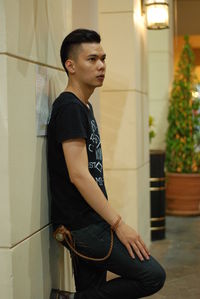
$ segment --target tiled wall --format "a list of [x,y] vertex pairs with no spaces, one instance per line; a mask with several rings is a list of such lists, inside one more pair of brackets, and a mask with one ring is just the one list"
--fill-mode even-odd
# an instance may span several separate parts
[[155,123],[154,130],[157,136],[152,140],[151,149],[165,149],[165,142],[166,132],[168,124],[167,121],[167,117],[169,97],[170,90],[173,77],[173,34],[174,36],[173,27],[173,1],[171,0],[169,1],[170,21],[170,25],[169,29],[159,30],[149,30],[147,35],[148,55],[148,85],[149,97],[150,115],[154,117]]
[[149,170],[148,117],[148,108],[146,70],[146,40],[144,22],[140,10],[140,1],[111,1],[99,0],[99,13],[100,31],[102,35],[102,44],[107,55],[107,72],[104,86],[100,95],[102,143],[103,148],[105,172],[105,178],[109,197],[111,202],[123,217],[126,222],[130,224],[141,233],[148,245],[149,243],[149,189],[148,182]]
[[50,288],[64,285],[63,270],[59,263],[63,258],[63,250],[52,240],[51,227],[49,223],[49,202],[47,188],[46,150],[46,142],[45,137],[36,137],[36,66],[41,64],[47,69],[50,85],[51,100],[66,86],[66,75],[61,69],[59,54],[59,49],[62,39],[71,29],[71,1],[62,0],[58,2],[53,0],[31,0],[27,1],[19,0],[15,1],[5,0],[0,3],[1,28],[0,51],[0,163],[0,200],[1,204],[0,215],[1,222],[0,229],[0,297],[11,299],[45,299],[49,297]]

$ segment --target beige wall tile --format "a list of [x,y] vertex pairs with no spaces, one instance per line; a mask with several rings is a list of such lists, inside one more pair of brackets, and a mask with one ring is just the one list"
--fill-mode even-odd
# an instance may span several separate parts
[[0,34],[1,38],[0,39],[0,53],[2,50],[2,52],[6,51],[6,22],[5,7],[5,3],[4,5],[5,0],[4,1],[0,1],[0,21],[1,19]]
[[52,239],[52,233],[48,226],[46,228],[39,232],[35,234],[12,249],[13,271],[13,298],[18,299],[24,298],[29,299],[36,298],[45,299],[49,298],[51,287],[58,288],[64,288],[64,267],[68,267],[70,265],[70,261],[68,259],[68,265],[64,265],[63,253],[63,247],[59,246],[56,241]]
[[12,258],[11,253],[9,249],[1,249],[0,247],[0,266],[1,264],[0,271],[0,290],[1,298],[5,298],[12,299],[13,297],[13,288],[12,284],[13,284],[12,265]]
[[104,84],[104,90],[119,90],[136,89],[136,64],[134,60],[134,54],[136,47],[134,43],[134,38],[133,15],[132,13],[125,13],[123,14],[101,14],[99,18],[100,18],[100,32],[102,36],[102,44],[107,55],[107,73],[106,78]]
[[149,80],[148,84],[149,92],[149,97],[150,101],[155,100],[164,101],[169,98],[169,85],[171,81],[171,70],[170,63],[171,61],[170,54],[166,52],[167,53],[162,53],[158,52],[160,53],[149,53],[148,57],[149,67]]
[[[8,58],[8,75],[9,79],[8,86],[8,111],[9,133],[9,162],[10,184],[11,215],[12,221],[12,244],[18,242],[32,233],[45,225],[49,222],[48,199],[47,195],[46,160],[46,143],[44,137],[36,137],[36,111],[35,82],[36,77],[34,64],[29,64],[26,62],[12,58]],[[49,70],[50,90],[51,97],[54,98],[62,82],[64,89],[66,76],[63,72],[58,72],[54,70]],[[22,217],[23,210],[25,212]]]
[[[141,34],[139,30],[135,30],[134,33],[134,39],[133,41],[135,46],[133,52],[128,54],[129,55],[133,55],[134,65],[130,66],[132,65],[127,66],[130,67],[128,68],[133,67],[134,69],[134,78],[131,79],[134,80],[133,87],[138,91],[143,91],[143,89],[141,89],[145,86],[145,82],[142,81],[145,80],[145,77],[143,73],[144,69],[143,66],[143,62],[145,57],[144,55],[142,39]],[[134,24],[135,27],[139,27],[137,23]]]
[[150,245],[150,214],[149,191],[148,189],[149,185],[149,165],[147,162],[144,166],[136,170],[125,170],[127,169],[119,170],[112,170],[110,169],[105,171],[105,180],[109,201],[113,207],[117,210],[127,224],[131,225],[135,229],[140,233],[146,244]]
[[149,130],[148,121],[149,109],[149,105],[147,97],[147,95],[143,94],[137,94],[137,101],[138,109],[136,110],[137,126],[136,136],[135,145],[137,149],[137,167],[141,167],[146,163],[149,161],[149,138],[148,134]]
[[117,210],[124,220],[124,221],[137,229],[138,227],[138,201],[137,194],[138,190],[137,183],[137,170],[129,170],[125,169],[121,170],[117,170],[107,169],[105,172],[105,181],[108,194],[109,201],[116,210]]
[[170,45],[166,44],[166,52],[152,52],[148,54],[149,60],[149,90],[150,110],[150,114],[154,117],[155,121],[155,125],[154,130],[156,133],[156,137],[152,140],[151,147],[153,149],[165,149],[165,139],[167,127],[168,102],[170,94],[170,88],[172,80],[172,71],[173,59],[172,55],[168,52],[169,46]]
[[11,225],[10,212],[9,191],[9,181],[8,160],[8,137],[7,120],[2,120],[0,116],[0,138],[1,142],[0,149],[0,188],[1,192],[0,199],[0,207],[1,205],[0,214],[1,223],[0,228],[0,247],[5,246],[9,247],[11,243]]
[[[87,0],[81,1],[83,0],[73,0],[72,3],[72,14],[73,16],[72,21],[72,25],[73,29],[80,28],[87,28],[98,31],[98,0]],[[81,14],[80,12],[81,10]]]
[[104,166],[107,168],[132,168],[136,167],[136,149],[135,145],[136,131],[136,122],[135,109],[137,105],[134,93],[116,92],[102,92],[101,95],[100,110],[101,108],[101,135],[103,148],[104,158]]
[[8,116],[7,105],[7,59],[6,55],[0,55],[0,118],[4,127],[6,126]]
[[108,0],[110,1],[104,0],[99,0],[99,11],[102,12],[117,12],[132,11],[133,9],[133,1],[131,0],[122,0],[124,1],[118,0]]
[[101,111],[101,134],[105,168],[113,169],[117,168],[134,169],[145,163],[143,161],[148,161],[147,154],[148,150],[147,136],[147,132],[148,128],[147,124],[148,118],[147,119],[148,110],[147,101],[142,94],[135,92],[102,92],[101,95],[100,107]]
[[146,92],[147,88],[146,73],[147,72],[146,67],[146,35],[144,25],[144,20],[141,16],[140,5],[138,9],[138,2],[136,2],[135,7],[136,7],[134,13],[130,12],[113,14],[113,13],[100,14],[99,18],[100,22],[100,32],[102,36],[102,44],[107,55],[107,73],[104,85],[104,90],[120,90],[131,89],[142,90]]
[[143,130],[141,134],[142,134],[143,138],[143,160],[144,164],[148,162],[149,162],[149,150],[150,146],[149,141],[149,103],[148,96],[145,94],[142,95],[143,109]]
[[169,0],[170,24],[169,28],[161,31],[148,31],[148,62],[149,66],[148,73],[148,83],[149,95],[148,93],[150,104],[150,113],[155,119],[155,127],[156,137],[152,141],[151,145],[151,149],[165,149],[165,139],[167,127],[168,102],[170,93],[171,86],[173,78],[173,40],[174,36],[173,25],[173,1]]
[[134,35],[132,36],[134,45],[134,48],[132,52],[127,53],[127,55],[133,55],[134,59],[134,75],[135,73],[134,80],[134,88],[137,90],[142,91],[147,94],[147,48],[146,33],[147,31],[145,25],[144,18],[141,14],[141,10],[140,1],[135,0],[133,17],[133,21]]
[[[0,216],[2,223],[0,230],[1,239],[0,244],[0,290],[1,297],[11,299],[48,299],[51,286],[64,288],[65,284],[63,257],[63,248],[59,250],[57,245],[50,236],[48,226],[49,218],[46,175],[46,146],[44,137],[36,138],[36,99],[35,95],[36,75],[36,64],[25,62],[23,58],[55,66],[61,66],[59,55],[60,44],[64,36],[71,30],[72,22],[71,0],[53,1],[20,0],[16,1],[4,0],[0,2],[0,16],[1,22],[0,33],[0,138],[2,143],[0,149],[0,188],[1,192],[0,201],[1,205]],[[66,84],[67,78],[64,72],[58,71],[48,68],[51,101],[63,90]],[[69,265],[69,255],[67,255],[67,265]],[[11,59],[10,55],[17,56]],[[39,229],[46,227],[41,231]]]
[[[148,30],[147,33],[147,39],[148,51],[151,52],[169,52],[169,48],[171,45],[171,41],[170,37],[171,31],[170,29],[166,29],[164,30]],[[170,52],[171,55],[174,53]]]
[[0,203],[1,207],[0,212],[0,217],[1,221],[0,232],[1,237],[0,240],[0,246],[10,246],[11,233],[10,218],[10,214],[9,191],[9,183],[8,160],[8,125],[7,102],[7,81],[6,72],[7,74],[6,63],[7,61],[5,55],[1,55],[0,58],[0,142],[1,140],[0,147],[0,191],[1,189]]
[[150,244],[150,201],[149,180],[149,174],[150,172],[149,167],[149,163],[145,163],[143,167],[139,168],[137,173],[138,191],[138,231],[142,237],[145,241],[146,245],[149,246]]
[[[141,47],[140,45],[141,51],[141,61],[140,59],[141,67],[141,75],[142,75],[140,79],[142,81],[139,81],[138,88],[140,87],[140,88],[145,95],[147,95],[148,91],[148,75],[147,77],[148,71],[148,57],[147,46],[147,42],[146,31],[148,31],[144,29],[142,33],[141,40]],[[135,60],[137,61],[137,56],[135,56]]]
[[1,43],[0,51],[6,51],[10,53],[52,65],[60,66],[59,50],[61,42],[67,32],[72,28],[68,28],[70,23],[68,19],[71,0],[60,0],[58,5],[55,0],[43,1],[45,0],[39,1],[32,0],[28,1],[20,0],[18,1],[4,0],[4,22],[6,22],[6,38],[4,38],[4,44],[6,41],[6,46]]
[[36,108],[35,101],[35,65],[31,64],[11,58],[8,58],[8,75],[9,79],[8,86],[8,110],[9,132],[9,161],[10,183],[11,216],[12,220],[12,244],[14,244],[48,223],[48,207],[46,169],[45,148],[44,138],[36,138],[36,133],[35,112]]
[[66,248],[63,249],[61,245],[60,251],[64,250],[64,265],[62,260],[61,259],[60,268],[64,270],[63,281],[63,286],[60,285],[60,288],[66,290],[70,291],[71,292],[76,292],[75,286],[75,282],[73,272],[72,263],[71,258],[69,252]]

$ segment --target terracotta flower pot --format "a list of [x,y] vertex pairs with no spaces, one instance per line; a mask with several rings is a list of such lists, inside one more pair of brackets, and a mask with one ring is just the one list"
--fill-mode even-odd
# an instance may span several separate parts
[[200,174],[185,174],[171,173],[167,173],[166,178],[166,213],[169,215],[180,215],[185,216],[196,215],[200,215]]

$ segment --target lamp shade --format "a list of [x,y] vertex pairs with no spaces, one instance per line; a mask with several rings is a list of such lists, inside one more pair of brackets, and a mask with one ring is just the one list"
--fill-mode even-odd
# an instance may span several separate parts
[[146,24],[148,29],[154,29],[154,30],[158,29],[162,29],[169,28],[169,5],[167,1],[165,0],[146,0],[145,7],[146,5]]

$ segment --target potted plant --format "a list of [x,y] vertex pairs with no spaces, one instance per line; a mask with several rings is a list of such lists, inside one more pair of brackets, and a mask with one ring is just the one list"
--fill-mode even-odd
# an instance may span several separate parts
[[[151,219],[151,228],[150,226],[151,234],[151,241],[160,240],[165,238],[165,181],[164,166],[165,152],[162,150],[157,150],[153,149],[155,150],[150,150],[150,197]],[[156,135],[154,130],[155,124],[153,116],[149,116],[149,140],[151,144],[152,140]]]
[[166,158],[165,162],[166,170],[166,207],[167,214],[176,215],[200,215],[200,153],[198,144],[200,115],[199,111],[200,105],[200,98],[197,90],[195,90],[197,85],[196,78],[194,74],[194,56],[190,45],[188,36],[184,36],[185,42],[180,58],[174,80],[170,98],[168,117],[168,127],[166,139]]

